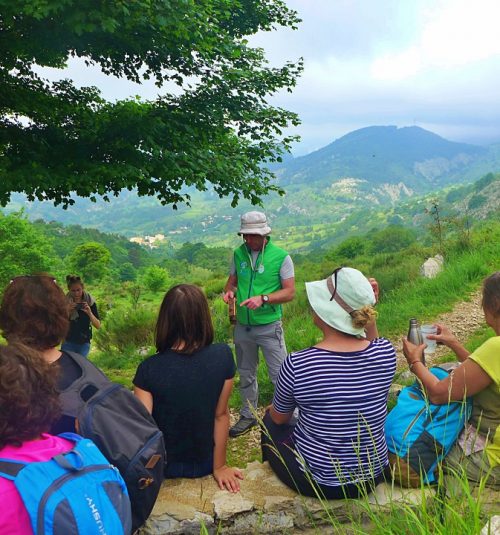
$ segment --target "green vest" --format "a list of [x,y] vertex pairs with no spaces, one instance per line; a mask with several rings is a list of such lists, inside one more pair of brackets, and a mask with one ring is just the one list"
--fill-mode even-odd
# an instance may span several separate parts
[[252,256],[245,243],[234,251],[234,262],[237,279],[237,319],[240,324],[249,325],[260,325],[267,324],[282,319],[282,306],[275,304],[265,304],[254,310],[239,306],[240,303],[250,297],[258,295],[269,294],[282,288],[281,284],[280,271],[281,266],[288,253],[270,242],[270,237],[263,251],[259,253],[254,266],[252,266]]

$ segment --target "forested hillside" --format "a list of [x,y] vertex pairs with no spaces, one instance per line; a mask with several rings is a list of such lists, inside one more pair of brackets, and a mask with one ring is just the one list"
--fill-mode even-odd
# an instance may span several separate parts
[[[325,227],[300,235],[300,227],[288,229],[295,237],[285,234],[275,236],[280,242],[304,240],[303,253],[293,253],[296,270],[297,297],[285,307],[285,330],[289,349],[294,350],[315,343],[318,333],[310,319],[304,289],[304,281],[324,278],[338,265],[351,265],[378,279],[382,290],[379,312],[379,328],[385,335],[399,336],[404,332],[409,317],[416,316],[423,320],[430,320],[478,288],[483,277],[498,268],[500,233],[498,210],[492,199],[498,199],[499,175],[487,175],[476,184],[444,192],[432,201],[415,200],[415,204],[391,216],[383,212],[360,212],[358,224],[335,229]],[[130,243],[127,239],[76,226],[65,227],[58,223],[29,222],[23,214],[0,215],[0,286],[2,290],[15,275],[44,271],[53,273],[62,285],[68,271],[83,275],[89,289],[96,298],[104,325],[94,335],[92,358],[114,378],[128,385],[138,363],[153,350],[153,331],[159,304],[166,290],[175,283],[188,282],[202,286],[209,298],[217,341],[231,341],[231,331],[227,316],[227,308],[220,297],[226,278],[232,249],[221,245],[213,246],[200,242],[185,243],[174,247],[169,242],[161,249],[149,250]],[[445,257],[445,271],[436,279],[428,280],[420,277],[420,266],[426,258],[439,252]],[[262,403],[269,403],[272,387],[262,380]],[[458,215],[454,212],[465,201],[470,208],[465,214]],[[238,405],[236,390],[231,403]],[[321,244],[321,232],[328,232]],[[398,214],[400,219],[387,221]]]
[[[396,217],[395,222],[408,210],[412,211],[416,196],[437,194],[444,187],[454,187],[469,183],[490,172],[500,170],[500,147],[482,147],[451,142],[421,128],[369,127],[350,133],[322,149],[302,158],[289,158],[280,166],[273,166],[278,184],[286,190],[286,195],[282,197],[274,193],[265,198],[264,207],[277,231],[283,234],[293,227],[300,227],[310,235],[310,226],[334,225],[342,229],[361,214],[385,211]],[[192,189],[186,190],[191,196],[191,208],[180,204],[177,210],[161,205],[157,199],[137,196],[135,192],[124,191],[110,203],[79,198],[66,211],[47,202],[28,202],[22,195],[14,195],[8,210],[25,209],[31,220],[39,218],[97,228],[102,231],[119,233],[129,237],[160,233],[166,234],[170,240],[179,244],[201,240],[213,244],[225,243],[230,246],[239,215],[252,207],[248,201],[244,201],[236,208],[231,208],[229,199],[220,199],[212,190],[202,193]],[[311,240],[311,236],[296,245],[301,248]]]

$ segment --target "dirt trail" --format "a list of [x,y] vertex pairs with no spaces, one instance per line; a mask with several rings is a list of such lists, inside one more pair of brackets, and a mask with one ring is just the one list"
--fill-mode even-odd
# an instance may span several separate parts
[[[435,322],[444,324],[449,327],[459,340],[463,342],[468,340],[470,336],[484,324],[484,317],[481,306],[481,289],[469,294],[464,301],[457,303],[454,307],[452,311],[439,315],[435,320]],[[247,434],[236,439],[229,439],[228,448],[234,458],[237,459],[236,464],[242,467],[246,466],[246,463],[254,459],[260,443],[260,432],[258,427],[253,429]],[[402,369],[406,368],[406,362],[402,353],[402,348],[401,337],[391,340],[396,348],[398,360],[398,369]],[[438,346],[433,358],[433,360],[451,351],[443,346]],[[235,422],[238,416],[237,411],[231,410],[231,423]],[[263,408],[259,408],[259,413],[262,417]]]
[[[451,330],[461,342],[466,342],[474,332],[480,328],[484,323],[484,317],[481,305],[481,290],[479,289],[469,294],[465,300],[456,304],[452,311],[439,315],[433,322],[445,324]],[[402,352],[402,345],[401,338],[391,340],[396,348],[398,360],[398,368],[406,367],[406,362]],[[433,360],[451,351],[447,347],[438,345],[434,355]]]

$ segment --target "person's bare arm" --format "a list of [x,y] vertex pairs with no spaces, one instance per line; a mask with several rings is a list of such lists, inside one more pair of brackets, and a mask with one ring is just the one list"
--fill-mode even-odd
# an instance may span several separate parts
[[214,443],[213,466],[213,476],[221,490],[226,489],[232,492],[238,492],[240,489],[239,479],[243,479],[243,475],[239,469],[233,468],[226,465],[226,452],[230,419],[229,414],[228,403],[233,384],[233,379],[227,379],[224,383],[216,408],[214,426]]
[[85,302],[82,307],[82,311],[87,314],[93,327],[97,329],[99,329],[101,325],[101,323],[99,319],[94,315],[89,304]]
[[293,411],[291,412],[285,413],[281,413],[277,411],[276,410],[272,404],[269,409],[269,413],[272,420],[275,424],[280,425],[287,424],[291,419],[293,415]]
[[440,380],[430,372],[420,359],[420,355],[426,345],[424,344],[417,346],[403,338],[403,349],[406,359],[410,366],[411,370],[421,382],[431,402],[437,404],[444,404],[450,401],[458,401],[462,400],[466,397],[472,396],[488,387],[492,381],[491,377],[474,361],[467,359],[460,364],[446,379]]
[[228,279],[224,288],[224,292],[223,299],[228,304],[229,300],[234,298],[237,287],[237,276],[236,274],[232,274],[230,275],[229,275]]
[[134,394],[144,405],[150,414],[152,413],[153,407],[153,398],[151,393],[140,388],[136,386],[134,386]]

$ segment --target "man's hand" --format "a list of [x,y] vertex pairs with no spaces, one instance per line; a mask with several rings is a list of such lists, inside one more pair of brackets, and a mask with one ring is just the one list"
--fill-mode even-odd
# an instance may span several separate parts
[[235,297],[233,291],[229,290],[223,294],[223,299],[225,303],[229,303],[229,301]]
[[263,299],[261,295],[257,295],[259,296],[254,296],[245,300],[241,302],[240,306],[245,306],[250,309],[254,310],[262,306],[263,304]]

